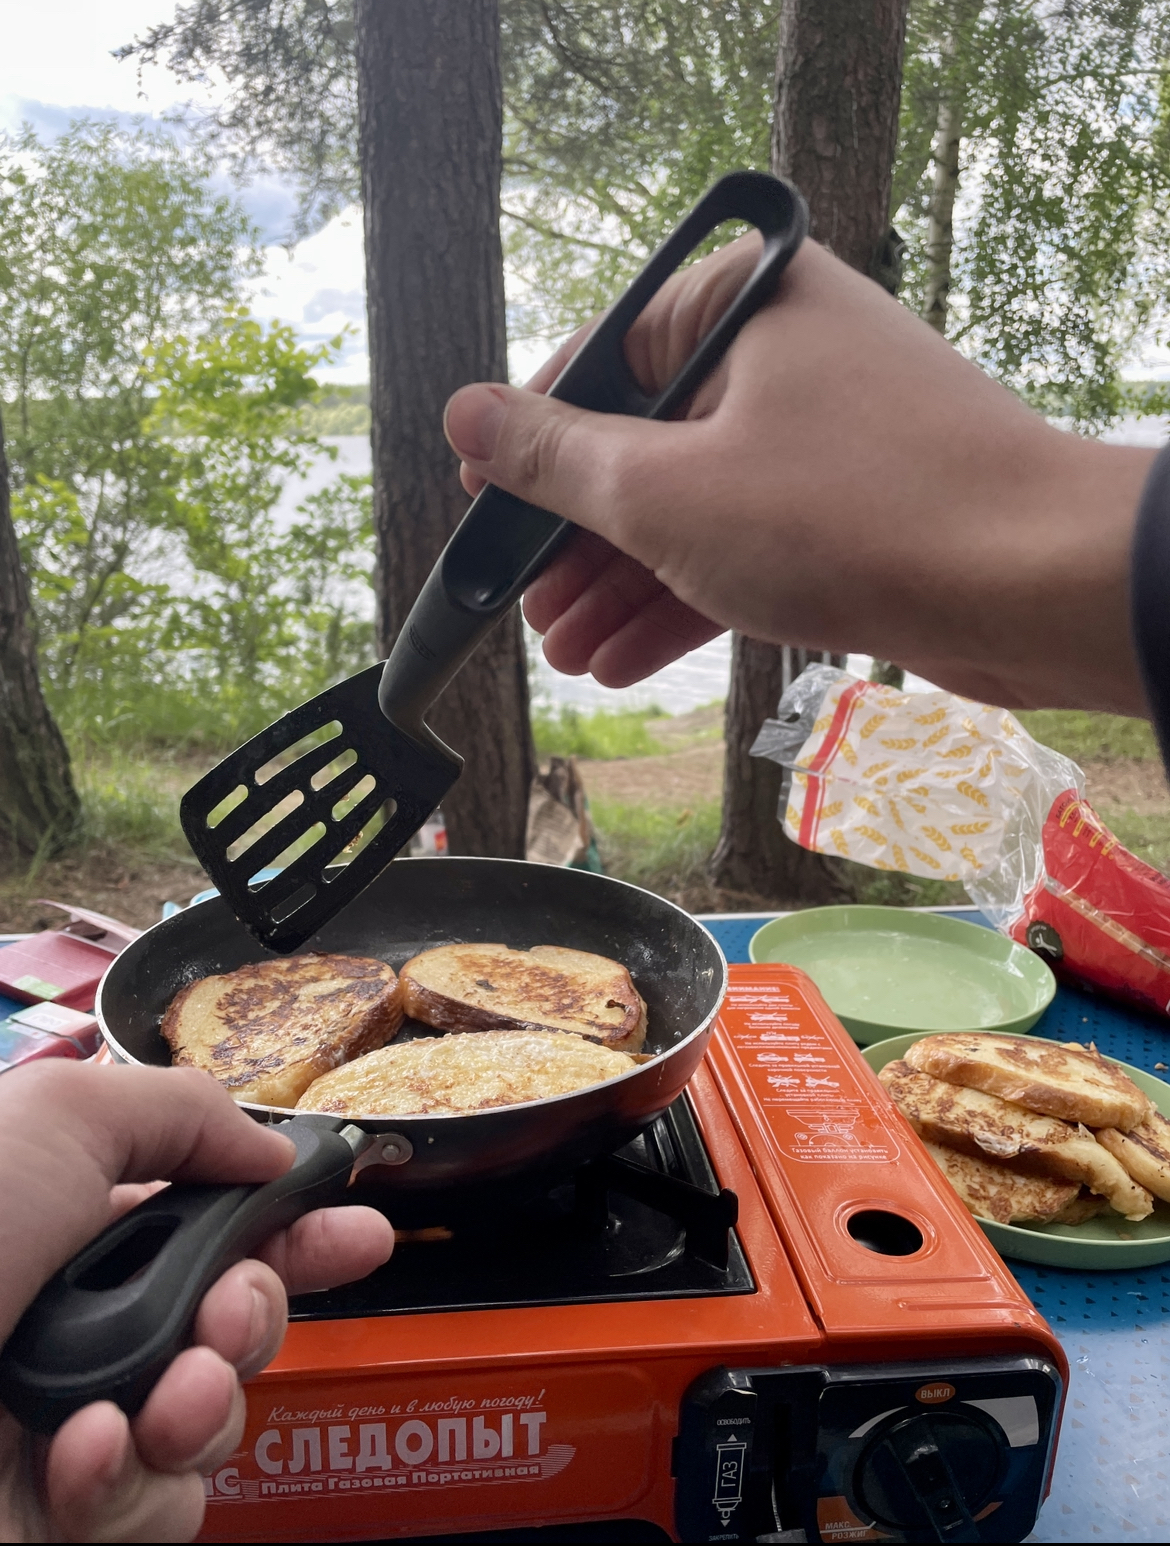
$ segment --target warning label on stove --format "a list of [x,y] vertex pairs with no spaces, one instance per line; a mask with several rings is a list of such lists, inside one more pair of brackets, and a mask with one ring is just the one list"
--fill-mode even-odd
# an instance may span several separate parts
[[888,1163],[897,1157],[900,1147],[874,1108],[856,1065],[856,1053],[842,1031],[836,1037],[800,996],[795,984],[763,980],[763,972],[754,980],[733,980],[720,1014],[721,1024],[780,1154],[802,1163]]
[[865,1113],[856,1107],[842,1106],[827,1110],[787,1110],[788,1132],[784,1150],[790,1157],[807,1162],[838,1163],[888,1162],[896,1157],[898,1149],[883,1131],[876,1132],[865,1120]]

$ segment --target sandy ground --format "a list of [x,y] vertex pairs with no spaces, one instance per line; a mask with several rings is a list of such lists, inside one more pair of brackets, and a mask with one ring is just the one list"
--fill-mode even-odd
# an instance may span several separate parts
[[1140,815],[1170,814],[1170,791],[1162,765],[1155,761],[1125,759],[1112,762],[1086,763],[1085,768],[1089,801],[1103,813],[1110,808],[1131,811]]
[[66,858],[46,864],[33,879],[8,880],[0,891],[0,932],[25,932],[61,924],[64,916],[56,909],[38,905],[37,898],[47,898],[92,909],[143,929],[160,920],[164,901],[184,903],[209,884],[197,862],[137,857],[126,863],[126,856],[100,847],[89,850],[82,858]]
[[667,755],[602,762],[582,760],[578,766],[590,799],[625,804],[650,804],[683,808],[721,798],[724,753],[722,744],[694,747]]

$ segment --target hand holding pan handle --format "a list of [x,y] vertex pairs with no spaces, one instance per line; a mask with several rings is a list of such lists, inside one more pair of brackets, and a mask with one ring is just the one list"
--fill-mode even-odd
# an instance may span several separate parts
[[[201,1298],[224,1270],[305,1212],[342,1201],[356,1158],[371,1142],[364,1132],[337,1119],[295,1118],[282,1129],[297,1143],[298,1160],[282,1178],[263,1186],[170,1186],[110,1226],[45,1285],[0,1352],[0,1400],[27,1428],[53,1434],[73,1412],[96,1400],[110,1399],[133,1417],[170,1361],[189,1343]],[[586,409],[665,419],[702,383],[750,317],[774,295],[782,271],[801,243],[808,225],[805,204],[795,189],[763,173],[741,172],[725,177],[709,191],[600,322],[551,387],[551,395]],[[421,592],[385,667],[378,695],[383,714],[407,733],[431,740],[421,717],[483,637],[514,603],[572,530],[571,523],[489,485],[475,499]],[[677,267],[712,230],[728,219],[749,221],[765,238],[758,266],[729,308],[668,387],[654,398],[642,393],[625,360],[622,344],[631,324]]]
[[368,1134],[340,1119],[302,1116],[280,1127],[296,1143],[297,1159],[284,1175],[266,1185],[174,1185],[161,1190],[108,1227],[46,1284],[20,1320],[0,1355],[0,1402],[28,1429],[51,1435],[77,1410],[97,1400],[111,1400],[133,1418],[168,1365],[189,1343],[202,1296],[225,1270],[305,1213],[342,1202],[356,1159],[372,1141]]
[[[779,278],[807,231],[807,208],[797,190],[762,172],[737,172],[724,177],[709,190],[606,314],[550,387],[549,395],[586,409],[657,419],[668,418],[699,386],[723,356],[745,323],[775,294]],[[488,632],[543,569],[572,530],[571,523],[488,484],[475,499],[426,582],[395,643],[381,679],[378,698],[384,715],[402,730],[426,741],[432,737],[421,721],[425,712]],[[744,220],[759,228],[765,240],[758,264],[734,301],[665,390],[653,398],[642,392],[625,359],[622,343],[633,322],[682,261],[718,226],[728,220]]]

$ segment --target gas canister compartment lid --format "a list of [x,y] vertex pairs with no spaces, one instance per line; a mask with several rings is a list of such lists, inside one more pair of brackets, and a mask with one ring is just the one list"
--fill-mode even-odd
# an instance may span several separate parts
[[676,1527],[684,1540],[935,1541],[1022,1541],[1034,1526],[1047,1477],[1061,1392],[1061,1372],[1044,1357],[1014,1356],[932,1363],[710,1371],[694,1383],[684,1399],[675,1449]]

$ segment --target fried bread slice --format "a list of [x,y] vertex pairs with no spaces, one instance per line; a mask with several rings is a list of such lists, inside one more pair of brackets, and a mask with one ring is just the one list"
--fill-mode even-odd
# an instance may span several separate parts
[[1148,1216],[1154,1205],[1149,1192],[1134,1183],[1114,1156],[1098,1143],[1091,1132],[986,1093],[947,1083],[912,1068],[907,1060],[896,1060],[881,1070],[878,1077],[917,1133],[926,1140],[978,1158],[997,1160],[1024,1174],[1053,1176],[1086,1184],[1125,1217],[1135,1221]]
[[[929,1141],[924,1146],[971,1214],[1005,1224],[1042,1224],[1054,1222],[1079,1222],[1084,1215],[1083,1206],[1072,1219],[1068,1216],[1080,1200],[1081,1188],[1077,1182],[1050,1177],[1030,1176],[1013,1171],[1003,1164],[959,1152]],[[1094,1211],[1109,1206],[1103,1199],[1093,1198]]]
[[356,1116],[467,1113],[570,1093],[618,1076],[637,1066],[634,1058],[568,1033],[533,1030],[510,1030],[426,1037],[388,1046],[322,1076],[299,1099],[297,1110]]
[[1151,1108],[1150,1101],[1117,1065],[1103,1058],[1094,1048],[1032,1041],[1029,1037],[980,1033],[945,1033],[925,1037],[907,1050],[905,1061],[913,1068],[954,1085],[961,1085],[1020,1104],[1034,1112],[1094,1128],[1112,1127],[1125,1131],[1141,1122]]
[[177,1065],[196,1066],[212,1073],[236,1099],[292,1108],[303,1092],[326,1071],[383,1045],[399,1030],[403,1019],[402,994],[395,971],[381,960],[341,955],[309,954],[248,964],[230,973],[206,977],[185,987],[168,1005],[160,1029]]
[[460,1032],[518,1029],[550,1030],[578,1034],[612,1050],[636,1053],[644,1046],[647,1024],[646,1007],[625,967],[606,957],[556,946],[536,946],[524,951],[493,943],[451,944],[422,952],[401,968],[405,1013],[440,1030]]
[[1127,1133],[1108,1128],[1097,1132],[1097,1139],[1121,1164],[1133,1179],[1160,1199],[1170,1202],[1170,1120],[1155,1109],[1139,1124]]

